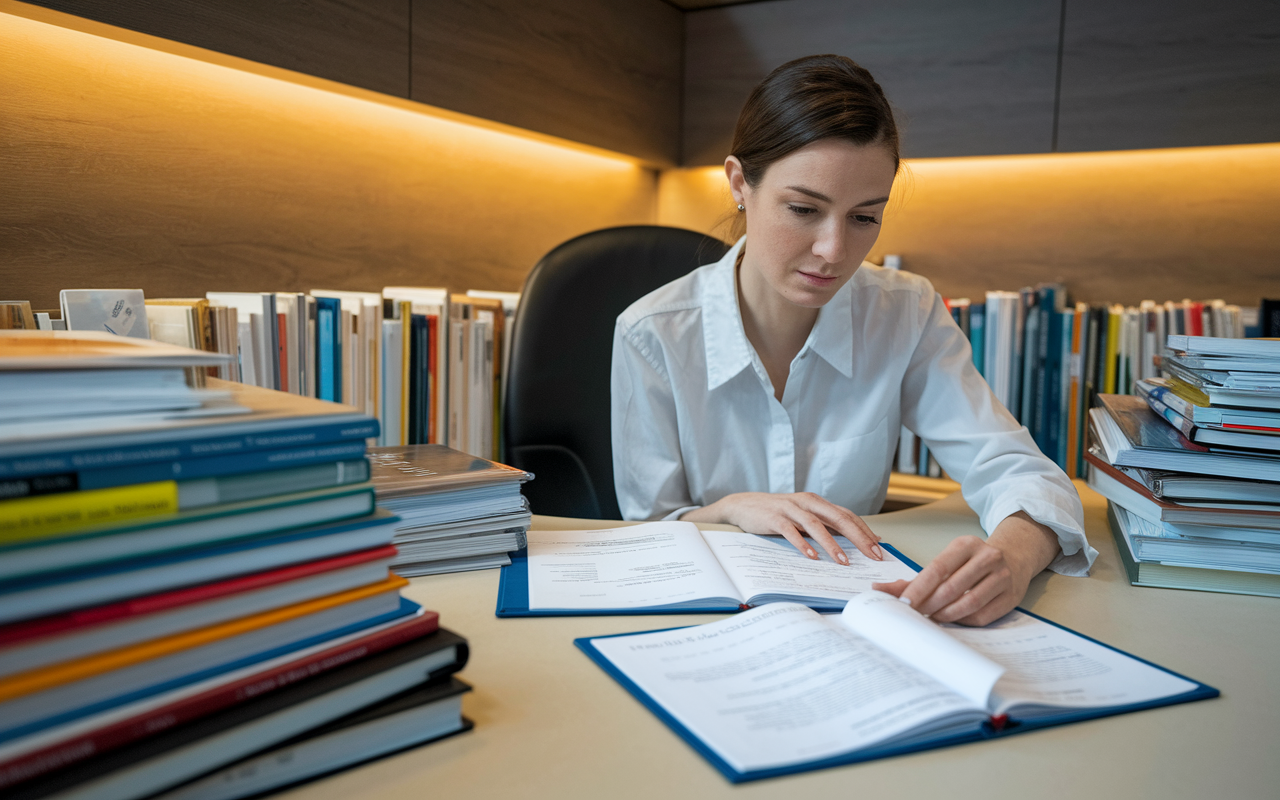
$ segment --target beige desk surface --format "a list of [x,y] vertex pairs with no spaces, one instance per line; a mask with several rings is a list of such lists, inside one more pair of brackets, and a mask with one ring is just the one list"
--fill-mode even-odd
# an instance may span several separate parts
[[[1035,580],[1023,607],[1098,639],[1221,689],[1221,698],[1061,727],[1003,739],[737,786],[732,785],[573,646],[573,638],[706,622],[715,616],[494,618],[498,570],[415,579],[405,595],[441,613],[441,623],[470,639],[472,659],[461,677],[476,687],[463,704],[475,731],[342,773],[282,795],[289,798],[351,800],[369,798],[613,798],[913,798],[917,797],[1156,798],[1280,798],[1280,599],[1130,587],[1124,578],[1106,522],[1104,500],[1081,484],[1089,540],[1101,552],[1091,579],[1044,574]],[[914,560],[924,564],[958,534],[981,533],[975,517],[957,494],[928,506],[867,518],[874,530]],[[535,528],[601,527],[597,522],[535,517]]]

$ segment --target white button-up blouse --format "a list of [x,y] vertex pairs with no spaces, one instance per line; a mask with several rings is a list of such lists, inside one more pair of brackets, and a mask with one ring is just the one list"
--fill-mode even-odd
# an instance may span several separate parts
[[1086,575],[1097,554],[1084,538],[1082,501],[1065,473],[1038,450],[1030,435],[996,399],[972,362],[971,347],[929,282],[922,277],[864,264],[820,312],[812,332],[792,363],[781,401],[776,400],[770,377],[745,334],[737,299],[735,261],[746,239],[741,240],[716,264],[705,266],[646,295],[619,316],[615,330],[611,382],[613,460],[618,501],[625,519],[672,518],[736,492],[813,492],[859,515],[876,513],[884,502],[899,429],[903,424],[921,437],[944,469],[961,483],[963,495],[989,533],[1005,518],[1020,510],[1057,533],[1062,552],[1049,567],[1066,575]]

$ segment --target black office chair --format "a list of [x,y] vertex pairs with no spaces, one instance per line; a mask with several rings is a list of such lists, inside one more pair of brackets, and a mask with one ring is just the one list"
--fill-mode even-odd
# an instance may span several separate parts
[[693,231],[659,226],[624,226],[585,234],[556,247],[536,265],[526,280],[515,320],[503,416],[506,463],[534,473],[537,478],[523,487],[535,514],[599,519],[620,519],[613,478],[610,423],[610,368],[615,318],[638,298],[702,265],[718,261],[728,249],[724,243]]

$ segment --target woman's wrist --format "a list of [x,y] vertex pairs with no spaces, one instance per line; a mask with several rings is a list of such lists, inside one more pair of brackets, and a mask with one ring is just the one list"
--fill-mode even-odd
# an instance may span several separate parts
[[1053,530],[1034,520],[1024,512],[1018,511],[999,523],[988,539],[989,544],[1001,550],[1005,557],[1006,562],[1022,583],[1027,583],[1047,567],[1061,552],[1059,541]]

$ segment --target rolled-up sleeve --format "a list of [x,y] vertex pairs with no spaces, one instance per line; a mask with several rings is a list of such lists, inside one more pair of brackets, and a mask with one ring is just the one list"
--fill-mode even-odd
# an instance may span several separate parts
[[641,336],[630,333],[620,319],[615,329],[611,373],[611,437],[616,495],[623,518],[628,520],[673,519],[698,506],[690,499],[681,452],[673,390],[658,347],[649,345]]
[[902,381],[902,422],[923,439],[942,467],[961,484],[962,494],[989,534],[1009,515],[1022,511],[1055,532],[1062,551],[1048,567],[1061,575],[1086,576],[1098,552],[1088,545],[1084,532],[1082,504],[1075,487],[1061,468],[1040,452],[1029,433],[999,402],[973,364],[970,345],[935,292],[922,296],[918,312],[920,336]]

